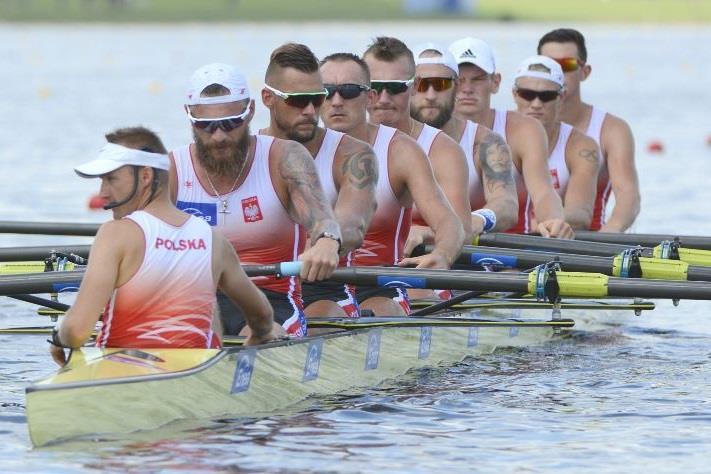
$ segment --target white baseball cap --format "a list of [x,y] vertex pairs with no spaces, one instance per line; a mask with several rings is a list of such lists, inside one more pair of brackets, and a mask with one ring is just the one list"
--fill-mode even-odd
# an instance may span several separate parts
[[[523,77],[530,77],[548,80],[557,84],[562,87],[564,87],[565,81],[564,74],[560,65],[554,60],[549,57],[540,55],[535,55],[524,60],[519,66],[516,73],[515,78],[516,79]],[[539,65],[548,70],[549,71],[541,70],[541,68],[531,68],[535,65]]]
[[469,37],[466,37],[453,42],[449,45],[449,49],[458,64],[466,63],[470,63],[477,66],[483,70],[488,74],[493,74],[496,70],[494,54],[490,46],[482,40]]
[[[458,65],[453,55],[445,48],[430,42],[428,42],[417,46],[413,52],[416,66],[423,64],[438,64],[446,66],[454,72],[457,77],[459,73]],[[420,57],[424,52],[429,50],[435,51],[440,54],[440,56],[426,57],[424,58]]]
[[[228,64],[220,63],[212,63],[203,66],[196,70],[190,78],[186,101],[186,105],[220,104],[225,103],[235,102],[250,98],[250,94],[247,82],[245,78],[235,67]],[[230,94],[210,97],[202,97],[201,94],[205,88],[213,84],[217,84],[222,86],[229,90]]]
[[148,152],[111,143],[107,143],[101,149],[97,158],[74,168],[74,170],[80,177],[87,178],[93,178],[98,177],[116,170],[126,165],[145,166],[164,170],[168,170],[170,166],[168,155]]

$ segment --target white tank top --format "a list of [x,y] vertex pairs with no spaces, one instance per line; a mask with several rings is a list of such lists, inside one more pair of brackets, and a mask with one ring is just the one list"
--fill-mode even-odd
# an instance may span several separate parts
[[571,125],[561,122],[557,141],[548,159],[548,165],[551,175],[553,186],[556,191],[563,200],[570,177],[570,173],[566,161],[566,147],[573,129]]
[[370,266],[381,265],[387,266],[396,264],[403,256],[402,252],[411,226],[411,216],[412,208],[402,207],[391,186],[388,169],[390,143],[397,132],[396,128],[380,125],[373,145],[373,149],[378,161],[378,171],[379,177],[375,194],[377,207],[361,248],[354,251],[353,264]]
[[468,180],[469,196],[472,210],[476,210],[485,206],[486,201],[482,179],[478,174],[475,159],[474,149],[475,139],[478,128],[478,124],[470,120],[466,120],[466,124],[459,143],[465,154],[467,160],[469,172]]
[[591,230],[599,230],[602,225],[605,221],[605,209],[611,193],[611,184],[609,178],[609,172],[606,154],[601,145],[601,133],[604,121],[607,114],[605,111],[593,106],[588,127],[585,133],[596,141],[600,150],[599,156],[601,161],[598,179],[596,196],[594,208],[593,217],[591,224]]
[[114,291],[104,316],[103,325],[96,344],[100,347],[142,347],[146,348],[173,347],[187,347],[198,348],[219,347],[219,339],[213,335],[212,324],[216,287],[212,272],[212,230],[204,221],[191,216],[183,225],[178,227],[168,224],[144,211],[136,211],[125,217],[136,223],[143,231],[145,248],[143,260],[137,272],[124,284]]
[[332,208],[335,204],[338,196],[338,192],[335,185],[333,177],[333,163],[337,149],[344,135],[345,134],[331,129],[326,128],[324,137],[320,148],[314,159],[314,163],[323,189],[326,197]]
[[[220,199],[206,191],[208,184],[200,182],[195,172],[190,146],[184,146],[171,152],[176,166],[178,187],[177,206],[184,211],[204,219],[210,224],[218,227],[233,245],[243,264],[269,264],[295,260],[303,250],[305,241],[305,231],[293,221],[282,204],[273,186],[269,166],[270,148],[275,138],[257,134],[253,161],[243,183],[237,188]],[[294,277],[279,279],[268,277],[253,280],[258,286],[288,295],[294,305],[301,301],[299,280]],[[227,213],[221,213],[223,199],[227,204]]]
[[417,138],[417,142],[427,155],[429,156],[431,149],[433,143],[438,134],[442,131],[423,122],[423,127],[419,134]]
[[506,131],[507,119],[508,110],[495,109],[494,112],[495,112],[494,121],[492,126],[492,130],[497,133],[507,142],[508,142]]

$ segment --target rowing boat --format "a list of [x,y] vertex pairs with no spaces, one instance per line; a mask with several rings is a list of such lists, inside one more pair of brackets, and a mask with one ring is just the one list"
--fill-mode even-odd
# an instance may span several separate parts
[[[469,303],[468,307],[436,317],[416,318],[376,318],[313,320],[312,326],[341,329],[341,332],[306,338],[286,340],[257,347],[230,347],[222,349],[109,349],[87,348],[74,352],[67,366],[56,373],[27,387],[26,411],[31,440],[35,447],[80,437],[92,439],[121,436],[137,431],[154,429],[182,420],[208,420],[218,418],[257,417],[282,413],[310,397],[377,385],[415,368],[454,364],[467,357],[490,353],[496,349],[540,345],[566,333],[574,324],[572,319],[550,319],[551,315],[558,317],[549,304],[521,301],[494,300]],[[654,308],[649,302],[632,304],[595,302],[578,302],[570,306],[586,313],[600,311],[606,318],[610,313]],[[549,319],[528,319],[529,314],[549,315]]]

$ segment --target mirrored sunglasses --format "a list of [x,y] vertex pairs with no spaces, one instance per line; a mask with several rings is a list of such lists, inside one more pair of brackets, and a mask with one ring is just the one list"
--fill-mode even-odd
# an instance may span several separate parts
[[337,93],[345,100],[353,99],[359,96],[363,92],[371,89],[367,86],[359,84],[348,83],[346,84],[325,84],[324,86],[327,92],[326,98],[330,100],[333,96]]
[[560,59],[553,58],[561,67],[564,72],[570,72],[578,70],[584,63],[576,58],[572,57],[568,57],[566,58],[558,58]]
[[403,93],[407,91],[410,85],[414,82],[414,78],[406,80],[371,80],[371,88],[376,91],[379,96],[384,90],[390,95],[395,95]]
[[423,93],[428,91],[431,86],[436,92],[440,92],[451,89],[454,84],[454,78],[450,77],[431,77],[423,78],[421,77],[416,79],[415,84],[417,92]]
[[516,88],[515,92],[517,96],[526,101],[531,102],[537,98],[542,102],[546,103],[557,99],[560,95],[560,91],[556,90],[550,90],[538,91],[529,89],[521,88]]
[[189,107],[187,114],[194,127],[212,134],[218,129],[222,129],[226,133],[240,127],[245,121],[250,112],[250,108],[248,106],[244,112],[239,115],[215,118],[197,118],[192,115]]
[[297,108],[304,108],[311,104],[316,108],[320,107],[323,103],[328,93],[326,90],[315,92],[308,92],[288,93],[281,91],[264,83],[264,87],[280,98],[282,98],[287,105]]

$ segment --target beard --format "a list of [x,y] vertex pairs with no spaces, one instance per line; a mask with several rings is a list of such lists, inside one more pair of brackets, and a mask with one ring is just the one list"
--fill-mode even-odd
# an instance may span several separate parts
[[195,131],[193,131],[194,143],[195,143],[199,162],[208,173],[215,176],[229,176],[241,172],[246,162],[250,138],[249,129],[246,129],[244,134],[240,138],[235,141],[223,142],[219,144],[211,144],[201,140]]
[[[284,132],[287,139],[295,141],[302,144],[310,141],[316,136],[318,121],[318,117],[315,117],[311,120],[303,120],[293,125],[283,122],[275,113],[275,123],[278,129]],[[308,131],[297,131],[295,127],[305,124],[312,125],[312,128]]]
[[433,117],[429,118],[424,116],[422,112],[422,108],[416,109],[411,107],[411,117],[419,121],[438,129],[441,129],[451,118],[455,103],[455,97],[453,93],[445,104],[437,105],[438,113]]

